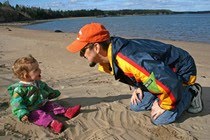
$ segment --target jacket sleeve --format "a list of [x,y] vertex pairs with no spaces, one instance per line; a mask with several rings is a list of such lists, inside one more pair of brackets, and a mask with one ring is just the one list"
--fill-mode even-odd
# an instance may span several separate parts
[[60,96],[60,94],[61,94],[59,90],[55,90],[48,86],[46,83],[42,82],[41,83],[40,87],[41,85],[43,89],[44,87],[44,89],[48,94],[48,99],[58,98],[56,97]]
[[24,115],[28,115],[29,113],[29,112],[26,105],[25,104],[24,99],[21,97],[22,93],[20,92],[23,92],[20,87],[16,87],[18,88],[15,88],[14,92],[11,98],[10,103],[12,110],[13,115],[15,115],[20,121],[21,119]]
[[126,75],[131,78],[134,78],[136,82],[141,83],[143,83],[146,88],[147,88],[149,92],[156,95],[159,99],[159,103],[160,107],[166,110],[169,110],[174,109],[178,101],[179,101],[182,90],[181,91],[182,86],[181,83],[176,75],[169,67],[169,66],[164,65],[164,63],[160,61],[154,60],[150,55],[146,54],[141,55],[144,57],[138,58],[140,57],[133,55],[132,57],[134,58],[129,58],[121,53],[119,53],[116,58],[118,63],[118,65],[124,73]]

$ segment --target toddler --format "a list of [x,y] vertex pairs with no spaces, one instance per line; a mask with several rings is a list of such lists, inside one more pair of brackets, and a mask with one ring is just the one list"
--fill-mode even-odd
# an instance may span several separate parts
[[56,133],[60,133],[63,127],[63,123],[55,119],[54,119],[52,115],[48,114],[48,112],[52,112],[56,115],[62,115],[70,119],[78,114],[81,106],[77,105],[73,107],[66,108],[55,102],[49,101],[51,99],[58,97],[61,93],[57,90],[55,90],[48,86],[45,82],[41,81],[41,71],[39,65],[37,61],[33,56],[29,55],[28,57],[23,57],[16,60],[12,68],[14,74],[20,81],[8,87],[8,91],[11,97],[10,104],[12,108],[13,115],[17,117],[20,121],[24,122],[28,121],[33,123],[39,126],[49,127]]

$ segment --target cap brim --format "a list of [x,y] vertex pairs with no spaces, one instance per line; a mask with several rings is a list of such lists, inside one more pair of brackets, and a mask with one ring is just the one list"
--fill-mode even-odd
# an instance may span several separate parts
[[88,44],[87,42],[83,42],[76,40],[75,41],[71,43],[71,44],[66,47],[68,51],[73,52],[71,53],[75,53],[79,51],[83,48]]

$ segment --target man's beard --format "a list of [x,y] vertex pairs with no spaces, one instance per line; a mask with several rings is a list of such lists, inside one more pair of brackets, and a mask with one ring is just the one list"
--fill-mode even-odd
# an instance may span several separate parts
[[90,67],[93,67],[98,63],[92,62],[90,63],[89,64]]

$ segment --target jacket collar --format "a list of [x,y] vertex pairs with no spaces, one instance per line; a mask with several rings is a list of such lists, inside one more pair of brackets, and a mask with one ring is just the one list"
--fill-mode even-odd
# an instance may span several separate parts
[[104,72],[111,74],[115,76],[115,79],[119,79],[121,76],[120,72],[121,73],[122,73],[117,65],[117,63],[116,56],[119,51],[125,46],[127,45],[128,41],[128,40],[118,37],[111,37],[111,44],[109,46],[108,51],[108,55],[109,63],[111,64],[102,64],[104,65],[99,64],[98,66],[98,70]]
[[111,60],[112,64],[113,73],[114,75],[116,80],[119,79],[120,79],[122,72],[117,65],[117,62],[116,57],[118,53],[119,52],[120,52],[122,48],[127,45],[129,41],[123,38],[117,37],[113,37],[111,38],[112,48],[112,62]]

